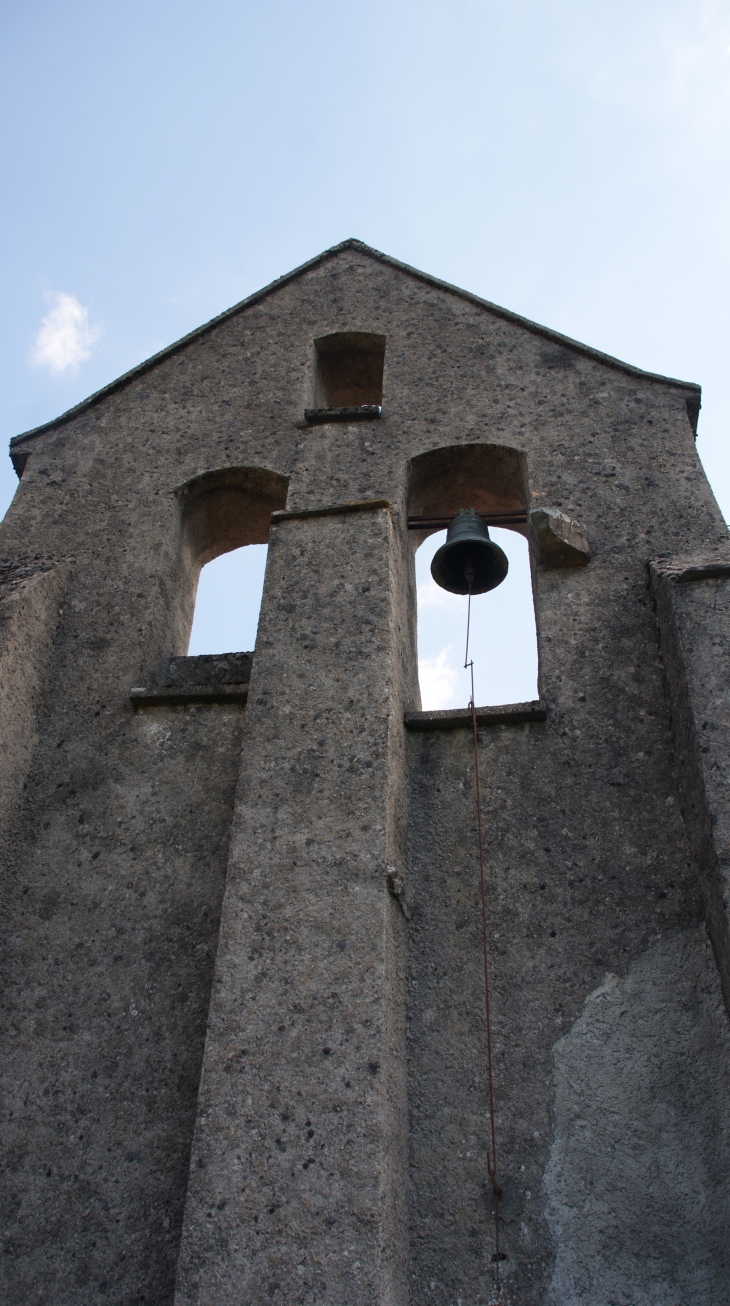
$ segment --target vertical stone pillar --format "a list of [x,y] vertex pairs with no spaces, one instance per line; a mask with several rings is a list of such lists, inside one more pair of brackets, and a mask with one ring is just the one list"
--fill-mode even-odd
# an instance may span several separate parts
[[728,685],[730,681],[730,560],[701,558],[660,559],[649,567],[657,606],[663,659],[672,706],[672,720],[682,813],[696,862],[706,921],[719,969],[726,1005],[730,1013],[730,803],[728,799],[728,773],[730,769],[730,713],[728,709]]
[[399,627],[400,571],[388,504],[380,501],[315,512],[275,513],[244,736],[242,771],[233,833],[177,1280],[176,1306],[223,1306],[270,1302],[399,1306],[406,1301],[406,1113],[404,1057],[404,919],[387,886],[387,865],[401,865],[404,806],[402,667]]
[[46,560],[23,560],[0,568],[0,736],[2,743],[0,754],[0,842],[10,829],[11,815],[20,796],[38,734],[37,719],[60,612],[60,605],[69,575],[69,563]]

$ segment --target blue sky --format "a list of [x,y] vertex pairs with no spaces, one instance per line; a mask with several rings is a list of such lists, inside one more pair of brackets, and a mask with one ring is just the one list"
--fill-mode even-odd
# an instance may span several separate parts
[[[643,367],[704,384],[699,449],[723,510],[730,514],[728,334],[729,272],[730,4],[697,0],[449,0],[373,0],[365,7],[340,0],[207,1],[167,0],[44,3],[6,0],[0,11],[3,305],[0,352],[2,441],[59,413],[165,345],[308,257],[351,235],[524,315]],[[9,460],[0,459],[0,511],[4,511],[16,486]],[[524,684],[535,674],[525,657]]]

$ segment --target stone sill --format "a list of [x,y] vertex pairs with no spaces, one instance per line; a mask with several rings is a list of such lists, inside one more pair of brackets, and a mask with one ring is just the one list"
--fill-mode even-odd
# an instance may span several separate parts
[[179,705],[206,703],[245,703],[247,699],[253,654],[249,652],[223,654],[173,657],[156,674],[152,683],[142,687],[135,687],[130,690],[131,702],[137,706]]
[[328,409],[306,409],[304,414],[306,422],[310,424],[322,424],[334,422],[350,422],[354,421],[380,418],[382,410],[380,405],[361,405],[357,406]]
[[231,684],[219,684],[219,685],[167,687],[156,686],[148,687],[135,687],[130,690],[130,698],[134,706],[139,707],[212,703],[217,704],[246,704],[248,696],[248,684],[237,685]]
[[[545,721],[547,717],[546,708],[540,700],[492,707],[480,707],[476,709],[477,723],[479,727],[520,724]],[[408,730],[417,731],[450,730],[464,728],[472,729],[472,717],[469,708],[426,712],[411,712],[405,714],[405,725]]]
[[650,564],[652,570],[674,583],[686,583],[730,577],[730,561],[721,558],[717,559],[679,558],[670,557],[657,559]]

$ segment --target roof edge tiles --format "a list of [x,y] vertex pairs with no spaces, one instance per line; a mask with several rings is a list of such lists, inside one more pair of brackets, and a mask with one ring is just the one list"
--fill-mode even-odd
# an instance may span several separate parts
[[683,389],[700,395],[701,387],[698,383],[689,382],[646,371],[533,321],[387,255],[354,238],[348,239],[326,250],[270,283],[150,357],[60,415],[39,426],[11,438],[10,449],[22,443],[71,420],[153,368],[158,363],[182,350],[191,342],[204,336],[223,323],[254,305],[330,258],[348,249],[353,249],[427,285],[456,296],[536,335],[576,351],[588,357],[633,376]]

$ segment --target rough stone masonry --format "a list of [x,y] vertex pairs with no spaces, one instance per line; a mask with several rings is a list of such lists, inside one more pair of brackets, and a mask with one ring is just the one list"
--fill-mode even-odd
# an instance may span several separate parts
[[[467,711],[421,712],[417,674],[414,551],[432,529],[416,522],[471,507],[488,516],[507,512],[530,544],[539,656],[539,702],[479,709],[479,756],[486,841],[501,1201],[502,1303],[513,1306],[722,1306],[730,1301],[730,936],[730,550],[727,531],[695,451],[699,387],[643,372],[426,276],[351,239],[274,283],[52,422],[10,443],[20,486],[0,530],[0,866],[2,870],[3,1043],[2,1300],[21,1306],[276,1306],[473,1306],[494,1301],[494,1221],[486,1177],[487,1108],[472,739]],[[231,548],[269,542],[256,650],[186,657],[200,567]]]

